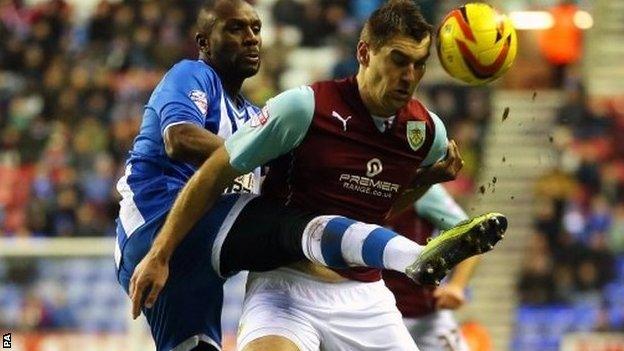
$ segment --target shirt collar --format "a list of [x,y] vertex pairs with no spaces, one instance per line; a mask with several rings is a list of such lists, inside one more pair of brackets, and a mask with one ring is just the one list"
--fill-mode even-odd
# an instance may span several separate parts
[[396,115],[395,115],[388,117],[382,117],[371,115],[372,118],[375,125],[380,132],[384,133],[387,129],[391,128],[393,124],[396,117]]

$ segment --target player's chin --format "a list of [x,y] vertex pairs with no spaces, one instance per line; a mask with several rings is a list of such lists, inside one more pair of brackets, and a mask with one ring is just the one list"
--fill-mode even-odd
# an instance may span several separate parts
[[410,95],[398,94],[391,94],[386,98],[387,100],[389,105],[392,105],[393,109],[397,110],[403,107],[410,101],[411,97]]
[[238,67],[238,71],[245,77],[249,77],[253,76],[258,73],[258,72],[260,68],[260,61],[256,61],[258,62],[243,62],[239,63]]
[[238,71],[240,71],[242,76],[246,78],[251,77],[257,74],[259,70],[259,67],[243,67]]

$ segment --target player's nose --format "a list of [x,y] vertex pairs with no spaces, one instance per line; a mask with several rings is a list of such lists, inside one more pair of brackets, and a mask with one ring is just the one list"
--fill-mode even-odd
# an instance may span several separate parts
[[415,75],[407,73],[403,73],[405,74],[402,74],[399,80],[399,86],[404,89],[407,89],[413,85],[414,85],[415,81]]
[[408,67],[401,73],[403,73],[401,77],[402,82],[407,84],[411,84],[415,82],[417,78],[418,72],[413,65],[408,65]]
[[247,27],[243,34],[243,44],[246,46],[252,46],[257,45],[260,43],[260,39],[259,34],[255,33],[253,29],[249,26],[250,27]]

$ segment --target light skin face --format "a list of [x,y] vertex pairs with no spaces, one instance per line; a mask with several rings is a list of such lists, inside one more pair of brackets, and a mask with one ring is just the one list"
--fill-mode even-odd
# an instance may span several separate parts
[[369,44],[363,41],[358,42],[357,56],[360,66],[357,77],[361,98],[371,114],[383,117],[388,117],[393,115],[409,101],[425,72],[426,61],[430,53],[431,38],[429,35],[419,42],[409,36],[398,35],[393,37],[382,46],[376,49],[371,48]]

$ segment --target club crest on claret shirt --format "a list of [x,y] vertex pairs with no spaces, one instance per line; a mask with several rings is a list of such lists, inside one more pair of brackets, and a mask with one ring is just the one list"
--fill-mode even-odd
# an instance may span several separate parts
[[408,121],[407,124],[406,133],[407,139],[411,148],[416,151],[424,144],[426,133],[426,123],[423,121]]

